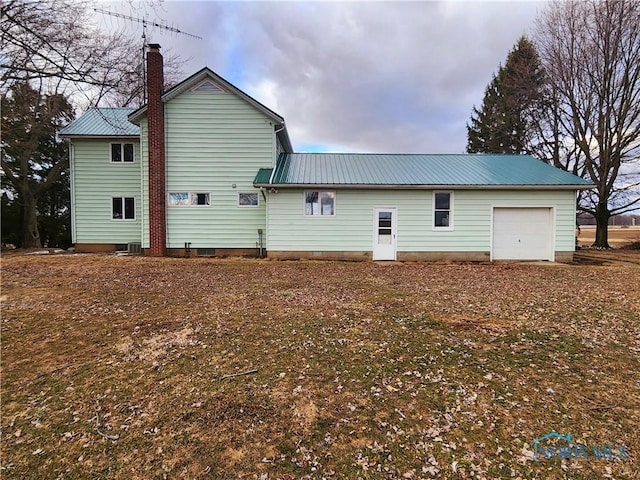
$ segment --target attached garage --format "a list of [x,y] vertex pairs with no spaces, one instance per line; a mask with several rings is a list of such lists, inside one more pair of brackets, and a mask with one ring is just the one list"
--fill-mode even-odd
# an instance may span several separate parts
[[[469,154],[465,155],[291,153],[279,156],[275,169],[264,169],[255,177],[254,186],[262,189],[267,205],[267,251],[270,258],[324,258],[414,261],[445,260],[475,261],[516,260],[572,261],[575,244],[576,191],[592,187],[584,180],[529,156],[516,155]],[[326,208],[320,198],[328,199]]]
[[553,241],[554,237],[553,227],[554,223],[552,207],[495,207],[493,211],[492,248],[491,260],[543,260],[554,261]]

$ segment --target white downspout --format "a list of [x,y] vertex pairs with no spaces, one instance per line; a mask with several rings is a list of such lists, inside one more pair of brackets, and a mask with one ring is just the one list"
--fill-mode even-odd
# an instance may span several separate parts
[[144,184],[144,172],[143,157],[142,122],[140,122],[139,129],[140,127],[139,143],[138,150],[140,170],[140,177],[141,181],[140,186],[140,236],[141,234],[140,240],[141,248],[144,248],[144,240],[145,218],[145,207]]
[[75,176],[74,153],[74,145],[71,139],[69,139],[69,154],[70,180],[70,190],[71,200],[70,204],[71,228],[72,243],[75,245],[77,241],[76,238],[76,220],[75,216],[76,214],[75,207],[76,203],[75,184]]

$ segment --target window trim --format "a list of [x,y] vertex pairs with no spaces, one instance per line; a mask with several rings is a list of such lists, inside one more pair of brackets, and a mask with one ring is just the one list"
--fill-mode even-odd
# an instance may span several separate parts
[[[238,192],[237,197],[237,207],[242,208],[259,208],[260,206],[260,196],[259,192],[249,192],[246,191],[242,192]],[[243,195],[256,195],[258,203],[255,205],[244,205],[240,203],[240,196]]]
[[[432,196],[431,222],[432,230],[435,231],[454,231],[454,192],[451,190],[434,190]],[[444,209],[436,209],[436,194],[441,194],[444,193],[449,194],[449,226],[437,226],[435,222],[435,216],[437,211],[447,211]]]
[[[304,190],[302,195],[303,197],[303,216],[310,218],[332,218],[336,216],[337,208],[337,195],[335,190],[308,189],[310,190]],[[306,198],[308,192],[317,192],[320,205],[320,212],[322,211],[321,204],[321,193],[329,193],[333,194],[333,214],[325,214],[327,215],[321,213],[317,214],[307,214],[306,205],[307,203]]]
[[[133,222],[137,220],[137,205],[136,196],[134,195],[121,194],[121,195],[115,194],[117,195],[111,195],[110,200],[110,217],[111,221],[120,222]],[[120,199],[122,203],[123,218],[114,218],[114,209],[113,207],[114,203],[114,199]],[[133,218],[124,218],[126,210],[125,205],[125,199],[132,198],[134,203],[133,208]]]
[[[118,142],[109,142],[109,162],[112,164],[119,164],[117,165],[126,164],[135,164],[136,160],[135,143],[133,142],[122,141]],[[124,146],[128,144],[132,145],[132,150],[133,156],[132,161],[124,161]],[[121,160],[119,161],[113,160],[113,145],[120,145]]]
[[[173,208],[207,208],[211,207],[211,192],[203,191],[196,191],[192,192],[186,191],[172,191],[167,193],[167,206]],[[171,204],[171,194],[188,194],[188,203],[183,205],[177,204]],[[204,205],[192,204],[192,198],[201,194],[209,195],[208,196],[209,203]]]

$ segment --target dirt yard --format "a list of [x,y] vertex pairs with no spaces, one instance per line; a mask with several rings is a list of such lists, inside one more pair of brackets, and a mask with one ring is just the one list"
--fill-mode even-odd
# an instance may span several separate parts
[[[619,265],[354,263],[152,258],[100,255],[12,256],[2,258],[1,478],[29,479],[56,478],[239,478],[243,479],[354,478],[371,479],[640,478],[640,267]],[[571,437],[575,445],[551,438],[533,442],[554,431]]]

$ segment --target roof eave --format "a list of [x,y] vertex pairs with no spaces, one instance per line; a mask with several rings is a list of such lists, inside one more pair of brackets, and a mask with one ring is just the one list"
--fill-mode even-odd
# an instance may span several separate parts
[[147,108],[146,104],[129,114],[127,118],[128,118],[129,122],[133,123],[134,124],[139,125],[139,120],[141,120],[146,112]]
[[133,134],[111,135],[93,135],[71,134],[67,134],[59,133],[60,138],[77,139],[77,138],[84,139],[109,139],[118,138],[135,139],[139,139],[140,135],[138,134]]
[[545,185],[533,184],[511,185],[457,185],[435,184],[415,185],[393,184],[319,184],[287,183],[254,183],[254,187],[277,188],[320,188],[343,189],[375,189],[408,190],[420,189],[425,190],[528,190],[532,189],[541,190],[586,190],[595,187],[592,185]]

